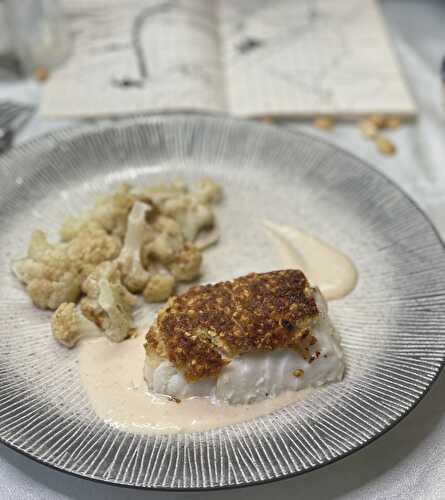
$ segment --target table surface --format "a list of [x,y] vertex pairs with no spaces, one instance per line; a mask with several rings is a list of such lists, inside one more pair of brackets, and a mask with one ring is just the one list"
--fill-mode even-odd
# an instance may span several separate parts
[[[165,493],[130,490],[87,481],[52,470],[0,445],[0,499],[108,499],[153,499],[226,498],[263,499],[273,496],[282,499],[401,499],[432,500],[445,498],[445,396],[445,377],[441,376],[420,404],[395,428],[364,449],[332,465],[293,479],[252,488],[208,493]],[[317,131],[307,125],[289,123],[284,125],[292,129],[301,129],[330,140],[374,165],[402,186],[430,216],[441,234],[445,239],[445,120],[443,87],[439,79],[440,60],[445,54],[445,2],[438,0],[382,0],[382,8],[402,66],[419,108],[418,123],[405,126],[390,134],[399,148],[395,157],[383,157],[376,150],[372,142],[362,139],[356,127],[349,125],[339,125],[329,132]],[[39,102],[39,89],[34,83],[27,81],[1,80],[0,85],[0,99],[11,98],[31,102]],[[19,142],[67,124],[60,122],[47,122],[35,117],[18,138]]]

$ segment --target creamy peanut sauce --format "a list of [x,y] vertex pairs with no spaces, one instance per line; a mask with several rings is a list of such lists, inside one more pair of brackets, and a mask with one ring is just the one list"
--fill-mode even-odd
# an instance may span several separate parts
[[330,245],[302,231],[291,226],[278,224],[265,220],[263,224],[269,236],[276,246],[284,267],[301,269],[305,274],[312,285],[317,285],[326,300],[336,300],[344,297],[354,289],[357,283],[358,275],[356,268],[351,260],[345,255]]
[[309,389],[296,392],[287,391],[274,398],[247,405],[212,404],[208,398],[190,398],[178,403],[148,392],[143,376],[143,369],[145,354],[143,347],[144,337],[142,333],[138,336],[120,343],[114,343],[105,338],[83,340],[80,344],[80,369],[82,383],[86,389],[93,407],[99,417],[108,423],[123,430],[141,433],[189,431],[200,431],[232,424],[266,414],[304,398]]
[[[143,377],[143,369],[145,354],[143,347],[145,329],[141,327],[139,336],[120,343],[114,343],[105,338],[87,339],[79,343],[81,379],[96,413],[109,424],[126,431],[142,433],[187,431],[200,431],[232,424],[270,413],[275,410],[303,399],[312,390],[286,391],[274,398],[246,405],[212,404],[208,398],[191,398],[177,403],[165,397],[149,393]],[[358,276],[356,268],[350,259],[336,249],[304,232],[290,226],[276,224],[269,221],[262,221],[270,237],[275,244],[285,267],[302,269],[311,283],[318,286],[327,300],[339,299],[351,292],[357,283]]]

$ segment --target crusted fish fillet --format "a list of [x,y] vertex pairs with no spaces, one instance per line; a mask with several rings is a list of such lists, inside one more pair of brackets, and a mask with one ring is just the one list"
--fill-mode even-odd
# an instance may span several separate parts
[[182,295],[171,298],[159,314],[146,336],[146,353],[145,378],[150,390],[179,398],[195,396],[210,396],[216,401],[226,401],[232,403],[245,403],[273,396],[286,389],[297,390],[304,387],[314,386],[341,379],[343,372],[342,352],[327,314],[326,304],[318,289],[311,287],[303,273],[297,270],[286,270],[259,274],[254,273],[226,282],[192,288]]

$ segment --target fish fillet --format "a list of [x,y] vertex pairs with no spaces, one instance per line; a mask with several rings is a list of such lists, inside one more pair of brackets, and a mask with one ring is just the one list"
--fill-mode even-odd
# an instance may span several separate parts
[[226,282],[192,288],[182,295],[171,298],[159,314],[146,336],[146,358],[144,374],[148,387],[151,391],[181,399],[189,397],[209,397],[215,402],[248,403],[274,396],[285,390],[298,390],[340,380],[343,376],[344,366],[339,342],[328,316],[326,303],[318,289],[311,287],[303,273],[297,270],[286,270],[259,274],[255,273]]

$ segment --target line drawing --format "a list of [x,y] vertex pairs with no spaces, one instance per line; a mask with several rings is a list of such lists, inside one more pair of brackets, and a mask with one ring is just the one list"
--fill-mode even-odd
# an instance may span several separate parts
[[[134,56],[137,64],[138,76],[135,78],[112,78],[112,84],[123,88],[134,87],[142,88],[152,79],[159,77],[154,68],[150,67],[150,56],[141,39],[144,31],[149,23],[154,21],[157,16],[170,12],[175,11],[179,14],[187,15],[187,19],[190,25],[196,25],[201,31],[206,30],[213,32],[206,26],[209,20],[202,18],[202,12],[192,6],[176,3],[170,0],[167,0],[160,3],[153,5],[144,8],[135,15],[131,28],[131,42]],[[208,81],[208,76],[205,69],[196,64],[181,63],[176,67],[170,69],[174,72],[178,72],[185,76],[196,76],[204,81]]]
[[148,56],[145,52],[145,50],[141,42],[141,34],[145,24],[149,19],[161,13],[163,13],[171,9],[173,5],[169,0],[160,4],[148,7],[139,12],[134,19],[131,31],[132,44],[138,67],[139,73],[139,77],[142,81],[146,81],[149,77],[148,64]]

